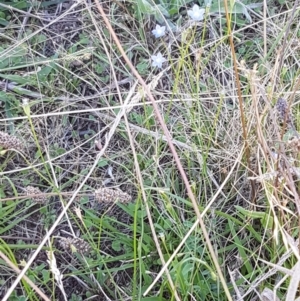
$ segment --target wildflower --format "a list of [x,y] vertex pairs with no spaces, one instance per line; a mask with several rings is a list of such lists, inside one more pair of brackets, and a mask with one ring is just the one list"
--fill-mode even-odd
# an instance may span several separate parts
[[29,99],[27,98],[23,98],[22,100],[23,106],[27,106],[29,103]]
[[23,98],[22,102],[23,104],[23,109],[26,115],[26,116],[30,116],[30,110],[29,99],[27,98]]
[[159,238],[164,242],[165,242],[165,238],[166,238],[164,233],[162,232],[161,231],[158,235]]
[[[27,186],[25,189],[25,191],[26,195],[30,196],[33,201],[37,203],[46,203],[47,201],[47,197],[43,196],[41,190],[39,188],[31,186]],[[35,196],[36,195],[38,196]]]
[[89,244],[82,239],[80,238],[73,238],[67,237],[69,238],[61,238],[59,241],[60,246],[66,251],[77,252],[84,254],[86,254],[90,252],[91,250],[91,248]]
[[5,149],[13,149],[20,150],[23,148],[23,144],[22,143],[19,139],[14,136],[12,136],[4,132],[1,132],[0,130],[0,148]]
[[155,37],[156,38],[157,38],[161,37],[165,35],[165,31],[166,27],[165,26],[161,26],[157,24],[155,29],[153,30],[152,31],[152,32]]
[[196,21],[200,21],[204,19],[204,17],[205,9],[201,8],[196,4],[195,4],[191,10],[188,10],[188,14],[192,20]]
[[113,203],[116,201],[123,202],[121,203],[126,203],[130,201],[131,200],[131,196],[119,190],[115,190],[110,188],[101,188],[95,191],[95,198],[98,202],[103,203]]
[[152,66],[155,67],[162,68],[162,65],[166,60],[162,55],[160,52],[156,55],[151,56],[152,61],[153,59]]

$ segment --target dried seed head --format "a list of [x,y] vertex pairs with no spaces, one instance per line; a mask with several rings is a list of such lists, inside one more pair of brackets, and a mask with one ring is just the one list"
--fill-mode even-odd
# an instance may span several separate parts
[[[40,189],[36,187],[31,186],[27,186],[25,189],[25,191],[26,195],[30,195],[31,198],[34,202],[39,203],[46,203],[47,201],[47,197],[41,195],[42,193]],[[36,195],[38,196],[33,196]]]
[[0,131],[0,147],[2,147],[4,149],[11,149],[22,150],[23,148],[23,143],[17,138],[18,137],[12,136],[4,132]]
[[279,98],[276,104],[276,108],[279,114],[280,122],[284,122],[284,121],[286,117],[286,124],[288,125],[292,125],[292,118],[291,114],[288,110],[288,104],[285,99],[281,98]]
[[288,141],[288,144],[292,150],[293,151],[297,153],[300,151],[300,138],[298,137],[293,137],[292,139]]
[[86,254],[90,252],[91,250],[91,248],[89,244],[82,239],[80,238],[72,238],[68,237],[70,238],[61,238],[59,241],[60,246],[66,251],[77,252],[84,254]]
[[95,200],[101,203],[113,203],[116,201],[118,201],[122,203],[127,203],[131,201],[131,196],[126,193],[122,192],[122,191],[109,188],[100,188],[95,191]]

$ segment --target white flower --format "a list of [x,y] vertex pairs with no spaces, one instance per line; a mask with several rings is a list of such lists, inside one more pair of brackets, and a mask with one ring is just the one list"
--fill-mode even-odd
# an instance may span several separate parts
[[162,65],[166,60],[162,55],[160,52],[156,55],[151,56],[152,61],[153,59],[152,66],[155,67],[162,68]]
[[155,37],[156,38],[157,38],[161,37],[165,35],[165,31],[166,27],[165,26],[161,26],[157,24],[155,29],[153,30],[152,31],[152,32]]
[[23,98],[22,100],[23,106],[27,106],[29,102],[29,99],[27,98]]
[[201,8],[196,4],[195,4],[192,9],[193,10],[188,10],[188,14],[191,18],[192,19],[195,21],[200,21],[204,19],[204,17],[205,9]]

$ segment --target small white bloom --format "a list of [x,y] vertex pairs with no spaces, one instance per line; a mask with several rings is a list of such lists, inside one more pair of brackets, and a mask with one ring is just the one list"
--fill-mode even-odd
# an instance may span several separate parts
[[160,235],[158,235],[160,239],[164,242],[165,242],[165,235],[162,231],[161,233],[158,234]]
[[109,166],[107,170],[107,174],[111,177],[112,180],[115,180],[113,173],[113,167],[111,166]]
[[27,106],[29,102],[29,99],[27,98],[23,98],[22,100],[23,106]]
[[157,38],[161,37],[165,35],[165,31],[166,27],[165,26],[161,26],[157,24],[155,29],[153,30],[152,31],[152,32],[155,37],[156,38]]
[[205,9],[201,8],[196,4],[195,4],[192,9],[193,10],[188,10],[188,14],[191,18],[192,20],[196,21],[200,21],[204,19],[204,17]]
[[151,56],[151,58],[153,62],[152,61],[152,66],[155,67],[162,68],[162,65],[166,60],[162,55],[160,52],[156,55]]

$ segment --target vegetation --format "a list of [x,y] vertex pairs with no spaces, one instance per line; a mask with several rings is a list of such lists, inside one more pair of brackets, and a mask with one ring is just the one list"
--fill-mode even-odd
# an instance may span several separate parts
[[137,0],[87,1],[48,0],[44,1],[1,1],[0,6],[0,199],[0,300],[139,300],[143,301],[188,300],[300,300],[299,280],[300,178],[299,160],[300,140],[299,128],[300,44],[299,1],[271,0],[264,2],[213,0]]

